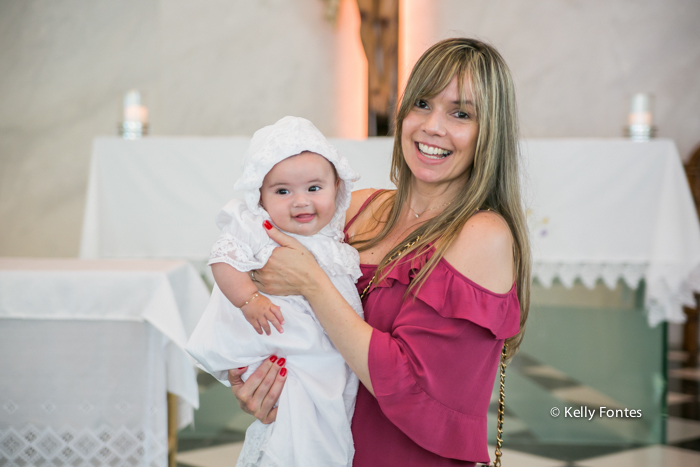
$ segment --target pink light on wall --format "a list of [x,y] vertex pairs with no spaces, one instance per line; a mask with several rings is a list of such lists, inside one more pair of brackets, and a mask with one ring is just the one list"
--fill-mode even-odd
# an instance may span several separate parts
[[367,139],[368,117],[368,92],[367,61],[360,37],[360,15],[356,0],[341,0],[337,18],[336,67],[335,65],[337,110],[336,121],[336,137],[355,139]]
[[422,54],[435,42],[435,9],[439,4],[432,0],[399,0],[399,47],[398,70],[398,87],[399,99],[402,94],[407,80],[413,67]]

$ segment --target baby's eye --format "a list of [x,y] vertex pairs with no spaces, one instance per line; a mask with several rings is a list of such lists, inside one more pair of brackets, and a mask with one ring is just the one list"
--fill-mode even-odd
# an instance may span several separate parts
[[317,185],[315,185],[310,187],[309,186],[309,191],[313,192],[321,190],[321,187]]
[[427,102],[425,100],[421,99],[417,99],[414,105],[419,108],[427,108],[428,106]]
[[289,194],[289,190],[285,189],[278,189],[276,192],[276,194],[284,195]]

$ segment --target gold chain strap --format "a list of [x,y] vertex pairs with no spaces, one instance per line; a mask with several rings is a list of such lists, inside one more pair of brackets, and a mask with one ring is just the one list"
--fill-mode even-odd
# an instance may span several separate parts
[[[421,237],[419,235],[414,241],[409,242],[399,251],[395,253],[391,256],[387,262],[387,264],[398,258],[419,241]],[[360,295],[360,300],[364,300],[369,291],[374,280],[374,276],[373,276],[366,287]]]
[[[497,424],[497,441],[495,451],[494,467],[501,467],[501,462],[502,452],[501,450],[503,441],[502,439],[504,419],[505,401],[505,373],[506,367],[507,345],[508,344],[504,343],[499,366],[500,370],[499,409],[498,407]],[[491,208],[482,209],[478,208],[476,212],[483,211],[492,211]]]
[[504,401],[505,395],[504,391],[505,385],[505,371],[506,367],[507,345],[508,344],[504,343],[499,368],[500,366],[500,385],[499,404],[497,420],[497,441],[495,451],[494,467],[501,467],[501,459],[502,453],[501,449],[502,445],[502,438],[503,428],[504,412],[505,406]]

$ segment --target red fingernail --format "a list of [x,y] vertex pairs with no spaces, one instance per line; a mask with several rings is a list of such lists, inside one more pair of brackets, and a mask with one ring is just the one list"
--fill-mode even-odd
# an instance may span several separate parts
[[280,366],[284,366],[285,362],[286,362],[285,358],[280,358],[277,362],[278,365]]
[[286,376],[287,372],[287,369],[286,368],[282,368],[280,371],[280,375],[283,377]]
[[266,219],[263,223],[264,228],[266,228],[268,230],[272,229],[272,224],[267,220]]
[[242,370],[243,369],[247,367],[239,367],[238,370]]
[[275,362],[277,360],[277,356],[274,356],[274,355],[270,357],[270,361],[273,362]]

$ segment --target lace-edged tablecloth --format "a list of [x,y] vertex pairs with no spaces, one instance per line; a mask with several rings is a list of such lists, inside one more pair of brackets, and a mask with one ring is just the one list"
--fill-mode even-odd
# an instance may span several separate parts
[[193,421],[193,410],[199,403],[196,376],[192,361],[184,351],[185,344],[208,300],[208,291],[192,266],[185,262],[163,261],[22,259],[2,258],[0,262],[0,352],[4,357],[0,365],[0,465],[14,466],[41,465],[69,466],[88,465],[167,466],[167,414],[166,391],[178,395],[178,426],[183,427]]
[[625,140],[531,140],[523,142],[524,193],[533,250],[533,277],[548,287],[556,278],[569,288],[577,278],[591,289],[599,279],[611,289],[621,280],[634,289],[643,278],[646,285],[645,303],[648,313],[648,322],[652,327],[663,321],[682,322],[686,319],[681,307],[695,305],[693,291],[700,291],[700,226],[680,158],[673,142],[669,140],[657,140],[645,143],[635,143]]

